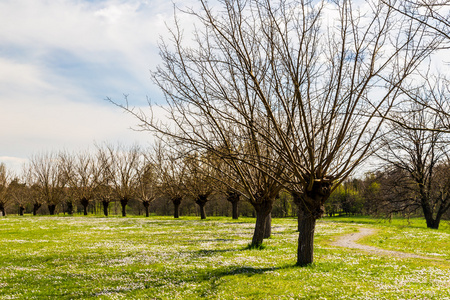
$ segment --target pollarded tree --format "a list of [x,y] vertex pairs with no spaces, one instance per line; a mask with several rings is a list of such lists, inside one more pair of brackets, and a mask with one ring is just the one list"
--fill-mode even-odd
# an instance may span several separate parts
[[104,177],[108,178],[110,186],[113,188],[115,193],[119,199],[122,209],[122,216],[126,217],[126,207],[129,201],[135,197],[136,192],[137,166],[141,158],[141,152],[138,146],[133,146],[129,148],[120,145],[116,147],[107,144],[106,146],[97,148],[100,161],[100,165],[108,167],[102,169],[102,172],[106,173]]
[[159,182],[157,165],[154,163],[153,159],[148,157],[153,155],[153,153],[147,153],[147,155],[144,155],[144,159],[138,164],[135,166],[139,169],[136,170],[136,182],[137,180],[136,189],[136,197],[140,200],[144,207],[146,213],[146,217],[149,217],[149,209],[150,203],[156,199],[157,195],[158,188]]
[[86,152],[79,152],[75,154],[61,153],[60,156],[62,166],[67,182],[67,187],[69,192],[83,207],[84,216],[88,214],[87,208],[94,195],[94,192],[97,186],[98,182],[97,178],[100,176],[101,169],[94,156],[92,156],[89,152],[85,151]]
[[63,171],[60,158],[58,154],[50,152],[34,155],[30,160],[29,167],[29,174],[32,188],[36,188],[38,195],[36,199],[36,206],[40,203],[41,199],[47,204],[50,215],[54,215],[57,206],[64,198],[64,189],[67,183],[67,179]]
[[[262,143],[270,155],[276,154],[275,159],[261,151],[242,161],[265,173],[266,177],[282,185],[292,193],[299,210],[299,242],[297,254],[297,265],[306,265],[313,262],[313,242],[316,220],[322,216],[324,204],[333,190],[351,174],[370,154],[372,144],[376,139],[384,117],[388,114],[396,99],[403,82],[434,49],[441,38],[429,36],[425,25],[405,17],[392,8],[377,1],[366,1],[359,7],[351,1],[317,1],[222,0],[222,9],[215,10],[205,1],[201,1],[202,11],[187,11],[197,23],[193,41],[184,42],[183,29],[176,21],[169,40],[160,46],[163,63],[153,74],[154,82],[164,91],[168,104],[167,115],[172,121],[172,127],[164,127],[151,116],[147,119],[144,113],[135,111],[135,115],[143,121],[143,126],[181,143],[208,150],[225,149],[234,155],[242,150],[232,144],[240,132],[248,130],[256,134],[253,138],[245,135],[240,138]],[[283,175],[273,171],[278,164],[283,164]],[[266,171],[257,165],[258,160],[267,166]]]
[[184,160],[179,157],[176,152],[167,148],[163,148],[161,144],[158,144],[155,150],[155,164],[161,172],[158,175],[161,183],[158,186],[158,194],[167,196],[174,206],[174,218],[179,218],[181,212],[179,212],[181,203],[186,194],[184,187],[185,176],[187,172],[187,168]]

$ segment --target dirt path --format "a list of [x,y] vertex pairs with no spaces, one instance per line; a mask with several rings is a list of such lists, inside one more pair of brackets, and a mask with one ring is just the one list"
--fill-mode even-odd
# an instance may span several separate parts
[[366,236],[373,235],[378,231],[376,229],[360,227],[359,232],[355,233],[348,234],[341,237],[339,239],[332,243],[333,246],[350,248],[355,249],[363,250],[369,253],[379,255],[383,255],[397,257],[406,258],[410,258],[431,259],[436,260],[436,258],[417,255],[415,254],[381,249],[373,246],[364,245],[357,243],[358,240]]

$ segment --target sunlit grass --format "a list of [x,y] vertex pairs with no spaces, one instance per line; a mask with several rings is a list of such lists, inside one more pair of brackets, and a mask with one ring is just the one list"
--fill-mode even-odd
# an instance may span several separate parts
[[[448,261],[428,261],[417,259],[403,259],[371,255],[355,250],[342,249],[330,246],[330,242],[339,235],[356,231],[360,220],[340,222],[319,221],[316,231],[315,248],[315,264],[304,268],[295,267],[298,234],[296,219],[273,219],[272,238],[265,240],[263,250],[245,249],[250,242],[255,220],[246,217],[236,221],[226,218],[211,218],[203,222],[195,218],[184,218],[177,220],[162,217],[140,218],[30,217],[8,217],[0,219],[0,262],[0,299],[202,299],[381,299],[450,299],[450,270]],[[433,231],[422,228],[414,228],[372,223],[372,227],[379,228],[378,234],[368,239],[369,243],[388,248],[401,246],[404,240],[414,240],[429,245],[417,247],[419,255],[437,253],[442,258],[448,258],[448,241],[441,234],[449,234],[446,230]],[[415,252],[413,242],[398,250]]]

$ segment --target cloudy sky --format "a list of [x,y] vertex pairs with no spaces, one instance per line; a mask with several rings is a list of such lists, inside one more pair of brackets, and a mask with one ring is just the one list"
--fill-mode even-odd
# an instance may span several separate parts
[[[133,104],[145,106],[147,96],[156,102],[161,101],[161,94],[151,82],[149,73],[159,62],[157,44],[160,36],[166,33],[165,21],[173,20],[173,2],[164,0],[2,0],[0,7],[0,161],[15,169],[35,153],[46,151],[85,149],[102,142],[131,144],[135,142],[145,145],[150,139],[148,134],[136,132],[129,129],[137,123],[134,119],[106,101],[106,96],[120,102],[127,93]],[[184,6],[189,1],[182,1]]]

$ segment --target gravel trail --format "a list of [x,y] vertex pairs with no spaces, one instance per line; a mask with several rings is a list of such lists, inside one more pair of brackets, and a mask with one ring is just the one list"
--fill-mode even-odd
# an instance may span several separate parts
[[333,246],[349,248],[362,250],[372,254],[390,256],[395,257],[406,258],[410,258],[431,259],[436,260],[436,258],[432,257],[423,256],[414,254],[397,251],[387,250],[381,249],[377,247],[372,246],[364,245],[357,243],[358,240],[364,237],[375,234],[378,230],[370,228],[359,227],[359,232],[353,233],[346,235],[342,236],[337,240],[332,243]]

